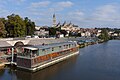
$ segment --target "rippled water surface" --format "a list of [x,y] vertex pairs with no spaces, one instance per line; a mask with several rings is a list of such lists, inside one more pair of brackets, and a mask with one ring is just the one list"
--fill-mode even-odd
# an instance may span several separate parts
[[25,71],[14,70],[8,69],[0,70],[0,80],[120,80],[120,41],[116,40],[113,40],[105,43],[92,45],[84,48],[80,49],[80,54],[64,61],[47,68],[34,73],[25,72]]

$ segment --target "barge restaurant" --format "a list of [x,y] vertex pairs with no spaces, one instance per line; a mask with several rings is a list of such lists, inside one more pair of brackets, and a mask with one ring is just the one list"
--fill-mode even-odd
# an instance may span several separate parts
[[63,42],[61,43],[57,43],[46,45],[42,45],[32,46],[22,47],[22,52],[21,50],[18,54],[17,52],[17,67],[20,69],[24,69],[28,71],[34,72],[47,67],[59,62],[64,60],[70,57],[78,54],[79,52],[79,48],[76,42]]

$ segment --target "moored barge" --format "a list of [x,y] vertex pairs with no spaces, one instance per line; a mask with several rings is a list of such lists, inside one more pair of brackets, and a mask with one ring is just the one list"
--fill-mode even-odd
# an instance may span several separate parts
[[31,46],[23,47],[22,51],[18,53],[17,54],[17,67],[21,69],[24,69],[29,71],[34,72],[47,67],[54,64],[64,60],[70,57],[78,54],[79,52],[79,48],[76,42],[64,42],[60,43],[56,43],[47,45],[43,45]]

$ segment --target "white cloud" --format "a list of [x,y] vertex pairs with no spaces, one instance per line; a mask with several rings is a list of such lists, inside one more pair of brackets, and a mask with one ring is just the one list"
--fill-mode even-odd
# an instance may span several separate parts
[[58,2],[57,5],[61,7],[65,7],[64,8],[73,6],[73,3],[69,1],[65,1],[63,2]]
[[[0,16],[6,16],[12,13],[17,13],[24,16],[28,16],[35,20],[38,25],[40,24],[45,25],[52,25],[52,17],[53,13],[56,13],[57,22],[59,22],[60,21],[61,23],[65,21],[72,22],[81,26],[98,26],[98,27],[102,25],[103,26],[117,25],[116,26],[120,25],[120,5],[116,4],[109,4],[100,6],[95,9],[91,9],[91,11],[90,11],[87,9],[81,9],[78,5],[73,2],[69,1],[71,0],[65,1],[58,1],[52,2],[51,0],[45,1],[47,0],[39,0],[38,2],[34,1],[30,1],[27,3],[26,4],[27,0],[0,0]],[[15,8],[10,9],[6,6],[8,6],[8,2],[13,8],[15,5]],[[22,6],[22,7],[25,6],[23,12],[18,8]]]
[[63,2],[59,2],[53,3],[51,9],[54,8],[52,9],[56,12],[63,11],[63,10],[71,7],[75,4],[73,2],[69,1],[61,1]]
[[[41,1],[39,2],[32,2],[31,4],[27,9],[30,13],[31,14],[35,16],[43,16],[47,15],[52,16],[53,13],[56,13],[61,12],[65,9],[70,7],[74,4],[72,2],[68,1],[62,2],[64,1],[60,2],[55,2],[45,1]],[[41,7],[42,7],[42,8],[41,9]]]
[[31,7],[35,8],[40,7],[46,7],[52,2],[48,1],[44,1],[42,2],[35,2],[31,3]]
[[27,0],[5,0],[9,2],[9,3],[13,3],[20,4],[26,1]]
[[[62,2],[52,2],[52,3],[50,1],[40,1],[40,2],[33,2],[33,3],[31,3],[31,5],[29,6],[29,9],[34,10],[37,9],[38,10],[38,8],[45,7],[45,8],[48,8],[46,10],[49,10],[53,12],[58,12],[58,11],[61,11],[64,10],[65,8],[69,8],[70,7],[73,6],[74,3],[71,2],[69,1],[64,1],[64,2],[62,1]],[[50,4],[51,4],[51,5]],[[49,5],[50,5],[50,6]],[[40,9],[39,9],[40,10]]]
[[67,13],[67,15],[66,15],[68,20],[74,22],[74,23],[78,22],[82,22],[80,21],[84,20],[85,16],[85,13],[79,10],[74,11],[74,10],[71,12]]
[[100,6],[102,7],[97,8],[94,14],[93,15],[93,16],[95,20],[108,21],[113,21],[120,20],[120,14],[119,16],[120,10],[118,5],[111,4],[107,4],[109,5]]
[[69,15],[81,17],[82,16],[84,16],[84,13],[82,11],[78,10],[76,11],[75,11],[68,13]]
[[87,27],[115,27],[120,25],[120,13],[119,15],[120,11],[120,6],[115,4],[106,4],[108,5],[104,5],[96,8],[93,12],[88,14],[88,13],[83,12],[80,10],[74,11],[70,11],[72,12],[68,13],[69,17],[68,16],[64,16],[66,19],[72,21],[74,23],[80,25],[78,26]]

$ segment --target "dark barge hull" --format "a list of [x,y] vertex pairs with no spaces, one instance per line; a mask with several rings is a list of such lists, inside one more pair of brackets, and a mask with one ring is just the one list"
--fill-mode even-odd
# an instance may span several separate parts
[[60,62],[69,58],[75,55],[79,54],[79,51],[75,52],[74,53],[63,56],[56,58],[48,62],[41,65],[37,65],[39,66],[33,68],[29,68],[18,66],[16,67],[21,70],[22,69],[26,71],[33,72],[35,72],[50,66]]

